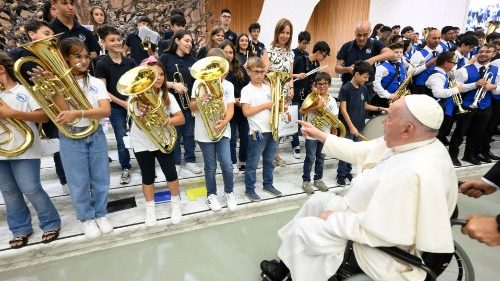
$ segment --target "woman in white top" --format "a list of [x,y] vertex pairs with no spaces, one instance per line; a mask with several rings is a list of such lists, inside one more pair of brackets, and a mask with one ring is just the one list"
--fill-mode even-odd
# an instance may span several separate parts
[[[180,207],[179,188],[179,182],[175,166],[175,161],[173,152],[166,154],[161,151],[156,147],[148,136],[133,122],[130,135],[132,147],[141,171],[142,179],[142,188],[146,203],[145,225],[148,227],[155,225],[157,221],[154,198],[155,164],[155,159],[157,160],[165,176],[167,182],[167,186],[171,193],[171,220],[173,224],[180,223],[182,214]],[[160,95],[164,106],[164,110],[169,117],[165,122],[165,125],[177,126],[185,123],[184,116],[174,96],[168,92],[166,81],[166,71],[163,65],[154,57],[150,57],[141,64],[148,66],[157,73],[157,79],[152,88],[156,94]],[[138,105],[141,107],[137,113],[141,114],[148,109],[143,105]],[[168,135],[166,128],[165,131]]]
[[[84,94],[92,107],[86,110],[78,110],[73,108],[59,96],[57,103],[63,110],[56,118],[56,123],[63,124],[73,133],[83,132],[93,119],[99,120],[99,125],[96,131],[87,137],[77,139],[69,138],[60,132],[60,153],[77,219],[82,222],[83,231],[86,237],[93,238],[112,231],[113,227],[106,217],[107,211],[108,192],[110,183],[107,141],[102,126],[105,117],[111,114],[110,99],[106,87],[103,81],[87,74],[91,59],[90,53],[84,43],[77,38],[73,37],[61,40],[60,50]],[[78,123],[70,125],[76,118],[81,118]]]
[[[212,211],[218,211],[222,209],[217,197],[216,172],[217,164],[216,159],[218,159],[221,167],[224,184],[225,195],[228,209],[232,211],[237,206],[233,190],[234,183],[233,180],[233,170],[230,149],[231,130],[229,124],[234,112],[234,88],[233,84],[222,77],[223,101],[225,108],[225,116],[215,125],[214,130],[217,132],[224,130],[222,138],[217,141],[211,140],[203,121],[195,97],[195,93],[198,86],[202,81],[196,80],[193,87],[192,96],[190,107],[192,112],[195,112],[195,139],[198,143],[202,151],[204,162],[205,179],[207,191],[207,204]],[[227,60],[226,54],[222,49],[214,48],[208,51],[207,56],[218,56]],[[204,103],[210,99],[210,94],[200,90],[200,95],[199,99]]]
[[[9,58],[7,54],[2,52],[0,56],[0,123],[8,127],[13,132],[13,139],[5,144],[7,134],[0,135],[0,150],[5,151],[13,151],[25,142],[24,132],[14,129],[6,119],[15,119],[27,124],[33,133],[33,143],[21,154],[14,156],[6,156],[4,153],[0,154],[0,190],[2,194],[7,212],[7,223],[14,237],[9,242],[11,248],[20,248],[28,244],[28,238],[32,233],[31,215],[24,198],[25,196],[37,212],[40,226],[43,231],[42,242],[47,243],[57,239],[61,225],[61,221],[58,213],[46,192],[42,188],[40,180],[40,140],[35,122],[45,122],[49,119],[32,97],[25,87],[15,82],[13,67],[14,62]],[[0,128],[1,133],[6,131]]]

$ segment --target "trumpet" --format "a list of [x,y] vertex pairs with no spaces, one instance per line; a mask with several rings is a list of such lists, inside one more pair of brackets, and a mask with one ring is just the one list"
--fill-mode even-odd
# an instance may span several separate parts
[[271,90],[271,96],[273,105],[271,111],[271,119],[270,123],[271,131],[273,138],[276,142],[278,140],[279,134],[278,130],[280,118],[283,118],[283,114],[286,112],[285,107],[286,99],[283,92],[284,87],[286,82],[288,82],[291,78],[290,73],[278,71],[273,72],[266,73],[266,79],[270,82]]
[[[156,73],[150,68],[146,66],[139,66],[128,71],[121,76],[117,84],[117,90],[121,93],[130,97],[128,109],[132,118],[136,124],[148,137],[159,150],[164,153],[171,153],[175,146],[177,135],[175,127],[171,125],[164,125],[164,120],[167,120],[169,117],[165,111],[162,96],[157,95],[152,88],[157,79]],[[151,109],[146,111],[142,117],[136,114],[137,103],[148,105]],[[168,92],[162,94],[168,96]]]
[[[469,112],[468,110],[463,109],[462,105],[463,101],[462,97],[460,92],[456,94],[454,94],[452,95],[452,99],[454,104],[458,107],[458,111],[457,114],[463,114]],[[449,88],[453,88],[457,86],[456,81],[454,73],[451,70],[448,74]]]
[[[484,86],[483,86],[479,89],[478,89],[474,97],[474,101],[473,102],[470,106],[470,108],[477,108],[480,102],[485,96],[487,92],[484,88]],[[486,84],[490,84],[494,77],[493,73],[488,71],[490,69],[488,68],[482,78],[486,80]]]
[[[34,141],[34,134],[30,127],[23,121],[10,118],[0,119],[0,156],[5,157],[12,157],[17,156],[23,153],[31,147]],[[16,130],[21,133],[23,139],[22,143],[17,146],[13,148],[5,148],[1,147],[1,146],[10,144],[15,138],[14,131],[12,130]],[[0,105],[4,105],[4,103],[0,98]],[[6,136],[5,138],[2,136]]]
[[[180,102],[183,109],[186,110],[189,108],[190,102],[191,100],[188,92],[186,92],[183,94],[178,93]],[[175,64],[176,69],[177,71],[173,73],[173,82],[176,83],[180,83],[186,87],[182,73],[180,73],[178,66],[178,64]]]
[[[70,108],[77,110],[85,110],[92,109],[91,105],[71,72],[72,68],[69,68],[58,49],[58,44],[61,33],[53,36],[31,42],[22,46],[36,55],[36,57],[30,56],[23,57],[17,60],[14,65],[14,73],[19,82],[24,85],[36,101],[58,128],[60,132],[69,138],[76,139],[84,138],[90,135],[96,131],[100,122],[96,119],[89,119],[91,123],[84,128],[81,132],[74,132],[68,127],[78,123],[82,118],[77,118],[72,122],[66,125],[59,124],[55,121],[58,114],[62,111],[57,105],[55,101],[55,96],[60,95],[70,106]],[[34,85],[28,83],[22,75],[20,71],[24,63],[32,62],[53,73],[54,77],[48,77],[44,75],[37,76],[32,78]]]
[[[346,127],[327,107],[326,101],[323,107],[315,111],[316,115],[311,122],[312,125],[320,129],[327,126],[331,128],[331,133],[340,137],[345,137],[346,133]],[[319,93],[317,90],[313,90],[305,99],[302,104],[301,109],[305,109],[310,108],[317,105],[321,98]]]

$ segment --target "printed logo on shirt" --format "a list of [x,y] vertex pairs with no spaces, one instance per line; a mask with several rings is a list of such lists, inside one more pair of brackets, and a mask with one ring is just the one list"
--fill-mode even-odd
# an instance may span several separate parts
[[22,94],[17,94],[16,99],[20,102],[25,102],[27,101],[27,97],[26,95],[21,93]]
[[78,37],[79,40],[83,42],[87,41],[86,40],[86,36],[82,34],[79,34]]
[[366,51],[367,54],[369,54],[373,51],[369,48],[367,48]]
[[229,91],[225,90],[224,91],[224,98],[226,98],[227,99],[229,95]]
[[97,95],[98,94],[98,90],[97,87],[93,86],[90,86],[89,89],[89,94],[93,95]]
[[331,103],[329,106],[328,104],[328,109],[331,111],[333,111],[333,106]]
[[361,95],[361,100],[364,101],[365,99],[365,97],[363,93]]

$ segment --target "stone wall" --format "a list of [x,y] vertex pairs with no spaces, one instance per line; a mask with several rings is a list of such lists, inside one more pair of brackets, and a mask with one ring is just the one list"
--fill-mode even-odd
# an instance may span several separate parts
[[[173,8],[179,8],[185,12],[187,24],[186,28],[192,31],[197,47],[204,39],[207,23],[215,20],[210,13],[205,12],[205,5],[206,1],[194,0],[140,0],[136,1],[128,0],[75,0],[75,4],[77,11],[77,17],[82,24],[90,24],[90,7],[97,5],[102,6],[105,10],[108,17],[108,22],[121,30],[124,36],[135,29],[135,19],[140,16],[147,15],[153,19],[155,30],[161,33],[169,26],[170,12]],[[8,48],[7,44],[21,44],[26,42],[26,38],[23,33],[21,28],[27,20],[35,18],[42,19],[42,14],[41,9],[43,1],[37,0],[24,0],[18,1],[0,0],[0,49],[4,50]]]

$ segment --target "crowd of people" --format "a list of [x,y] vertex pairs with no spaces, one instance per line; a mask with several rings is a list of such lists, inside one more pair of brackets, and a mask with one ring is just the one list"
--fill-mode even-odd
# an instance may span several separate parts
[[[405,266],[398,262],[386,267],[371,264],[366,260],[376,258],[381,264],[391,262],[374,254],[368,246],[399,245],[414,253],[418,251],[451,251],[453,246],[448,220],[456,205],[456,176],[452,165],[462,166],[458,159],[459,147],[466,136],[464,160],[475,165],[500,159],[491,152],[490,141],[496,131],[500,116],[500,58],[500,33],[487,34],[480,30],[461,34],[458,27],[426,28],[422,38],[410,27],[376,25],[373,29],[368,21],[359,22],[354,31],[354,39],[343,44],[336,56],[335,72],[340,75],[343,84],[337,100],[328,94],[332,78],[326,71],[316,71],[332,49],[326,41],[315,42],[310,53],[306,51],[312,37],[308,31],[298,32],[297,48],[292,48],[294,37],[293,24],[285,17],[276,23],[272,42],[269,47],[259,41],[260,24],[250,23],[247,32],[238,34],[231,30],[232,12],[222,8],[219,25],[209,29],[204,46],[195,46],[182,11],[175,9],[170,14],[170,27],[163,32],[163,39],[153,42],[136,31],[123,36],[117,28],[108,23],[105,10],[99,6],[91,8],[92,32],[75,19],[74,1],[52,0],[45,7],[44,20],[32,20],[23,28],[31,41],[45,39],[62,32],[58,48],[78,86],[91,107],[80,109],[58,94],[65,89],[54,89],[54,102],[60,110],[51,119],[38,104],[30,84],[55,74],[39,65],[29,64],[14,72],[14,61],[34,54],[22,47],[0,54],[0,120],[20,120],[28,125],[33,134],[33,143],[21,153],[0,155],[1,190],[7,210],[7,221],[12,234],[11,249],[26,246],[32,231],[31,214],[23,198],[24,194],[36,210],[43,233],[42,242],[48,243],[58,238],[61,227],[60,217],[40,182],[40,138],[36,123],[42,123],[46,136],[60,139],[60,151],[54,154],[55,167],[61,184],[69,189],[76,216],[86,237],[95,238],[114,229],[106,214],[110,181],[108,149],[103,128],[105,118],[109,118],[115,135],[121,172],[120,184],[129,184],[132,165],[129,152],[124,140],[128,137],[141,172],[145,207],[145,226],[150,227],[157,223],[154,198],[155,160],[159,163],[171,195],[171,221],[174,225],[182,220],[178,176],[183,160],[186,169],[195,174],[203,173],[196,160],[195,145],[201,148],[208,207],[213,211],[220,211],[222,206],[217,195],[216,169],[218,161],[221,168],[227,208],[232,211],[238,207],[234,192],[234,173],[245,172],[245,196],[253,202],[261,200],[256,187],[256,171],[261,157],[263,165],[262,189],[276,197],[283,194],[273,184],[274,167],[287,165],[278,149],[280,141],[274,134],[271,123],[276,92],[265,78],[268,72],[285,73],[288,77],[279,91],[280,101],[299,108],[297,119],[302,128],[290,136],[293,158],[302,159],[299,134],[306,138],[302,188],[308,194],[323,191],[311,198],[292,222],[279,232],[283,242],[279,255],[283,263],[264,263],[263,270],[278,271],[276,280],[290,272],[294,280],[309,280],[312,265],[319,268],[316,279],[328,279],[342,260],[347,239],[356,242],[355,250],[365,271],[378,280],[388,276],[399,276]],[[129,122],[128,115],[142,119],[158,109],[142,103],[132,104],[128,95],[118,85],[122,76],[139,66],[152,70],[156,77],[151,89],[161,102],[162,118],[159,124],[175,142],[170,152],[158,147],[137,122]],[[228,62],[228,71],[220,78],[222,113],[209,128],[202,117],[203,108],[216,98],[204,81],[192,76],[192,67],[207,58],[221,58]],[[338,158],[337,186],[352,185],[345,197],[326,193],[329,189],[323,181],[325,153]],[[383,138],[360,143],[367,117],[385,113]],[[345,139],[331,136],[333,124],[323,123],[316,128],[312,124],[326,111],[339,118],[346,127]],[[14,133],[14,140],[3,146],[2,151],[12,150],[21,145],[24,135],[7,123]],[[152,19],[143,15],[136,20],[137,29],[152,32]],[[443,230],[439,235],[423,234],[417,228],[428,228],[432,224]],[[408,221],[384,221],[385,216],[404,213]],[[301,108],[307,95],[316,95],[315,106]],[[424,280],[422,271],[411,267],[411,280]],[[308,235],[323,233],[327,243]],[[23,86],[16,81],[20,75],[30,82]],[[77,138],[73,137],[86,131],[95,123],[95,129]],[[449,142],[447,137],[456,121],[456,127]],[[436,181],[435,170],[441,171],[441,180]],[[389,235],[388,230],[402,234],[396,237]],[[351,163],[358,169],[354,176]],[[414,95],[406,96],[406,88]]]

